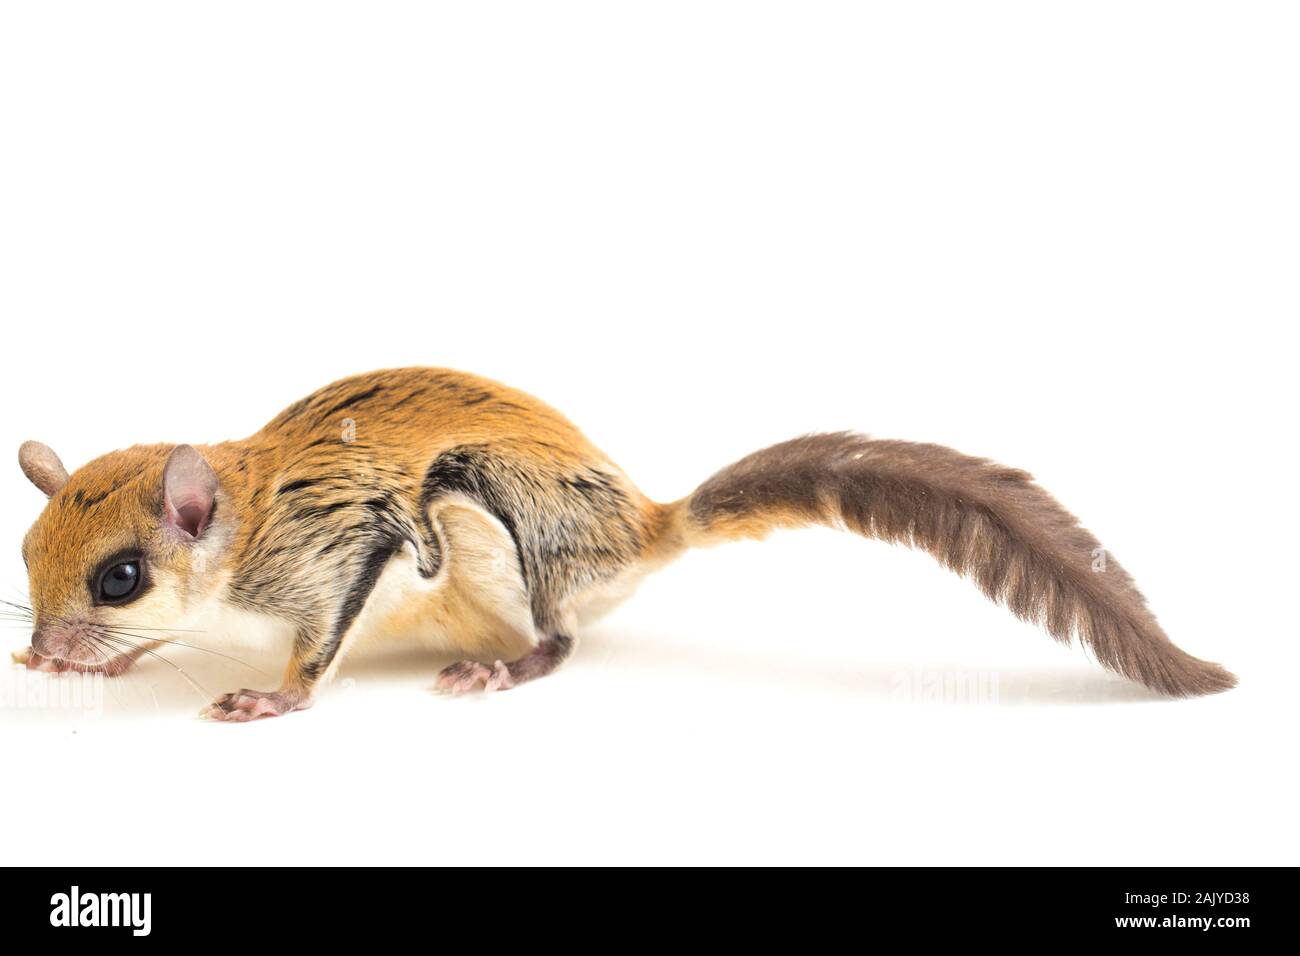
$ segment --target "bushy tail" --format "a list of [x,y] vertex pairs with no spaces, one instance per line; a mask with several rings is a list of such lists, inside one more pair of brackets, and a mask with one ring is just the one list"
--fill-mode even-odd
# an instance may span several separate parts
[[1169,696],[1195,696],[1233,688],[1237,679],[1221,666],[1188,655],[1169,641],[1127,573],[1101,549],[1099,542],[1026,473],[935,445],[871,439],[851,432],[804,436],[749,455],[710,478],[688,498],[669,507],[669,548],[764,536],[773,529],[814,524],[841,526],[862,535],[925,549],[948,568],[973,580],[989,598],[1003,604],[1018,616],[1042,625],[1054,638],[1068,643],[1075,633],[1104,666]]

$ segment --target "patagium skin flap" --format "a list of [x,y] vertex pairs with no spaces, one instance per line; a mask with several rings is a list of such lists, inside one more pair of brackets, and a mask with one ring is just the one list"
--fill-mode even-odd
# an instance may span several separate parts
[[642,578],[691,547],[765,536],[777,528],[824,524],[925,550],[1020,617],[1037,623],[1059,641],[1080,640],[1102,665],[1165,695],[1192,696],[1227,690],[1236,679],[1222,667],[1190,656],[1169,641],[1129,576],[1076,520],[1024,472],[937,446],[840,433],[808,435],[756,452],[715,474],[688,497],[668,505],[652,502],[562,415],[526,394],[472,375],[441,369],[413,368],[375,372],[339,381],[295,403],[248,439],[206,446],[142,445],[104,455],[70,474],[50,447],[31,441],[20,447],[20,466],[49,501],[22,543],[30,580],[32,646],[16,656],[34,669],[122,672],[184,630],[244,630],[284,643],[289,660],[277,689],[228,693],[202,711],[210,719],[242,721],[305,709],[349,648],[362,642],[416,638],[465,658],[438,674],[438,686],[451,692],[504,690],[551,672],[571,653],[575,628],[623,600]]

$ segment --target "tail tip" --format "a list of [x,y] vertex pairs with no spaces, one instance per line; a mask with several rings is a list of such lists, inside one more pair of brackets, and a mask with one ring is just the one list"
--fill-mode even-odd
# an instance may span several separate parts
[[1232,689],[1238,685],[1238,678],[1220,664],[1192,658],[1188,666],[1180,669],[1176,676],[1155,688],[1172,697],[1198,697],[1221,693]]

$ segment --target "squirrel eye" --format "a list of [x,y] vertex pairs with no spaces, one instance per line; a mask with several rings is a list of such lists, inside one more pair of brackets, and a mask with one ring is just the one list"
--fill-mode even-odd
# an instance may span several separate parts
[[129,561],[110,566],[101,576],[99,584],[99,599],[104,602],[114,603],[123,601],[134,593],[139,585],[141,577],[140,563],[136,561]]

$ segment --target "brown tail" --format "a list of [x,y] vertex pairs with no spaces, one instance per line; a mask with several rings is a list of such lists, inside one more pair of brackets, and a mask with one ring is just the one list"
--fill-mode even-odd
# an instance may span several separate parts
[[1189,656],[1167,638],[1127,573],[1101,549],[1099,542],[1026,473],[935,445],[869,439],[851,432],[805,436],[756,452],[717,473],[685,500],[669,507],[675,545],[706,545],[736,538],[761,538],[775,528],[815,524],[842,526],[862,535],[925,549],[948,568],[973,580],[986,595],[1067,644],[1076,632],[1102,665],[1169,696],[1195,696],[1233,688],[1237,679],[1221,666]]

